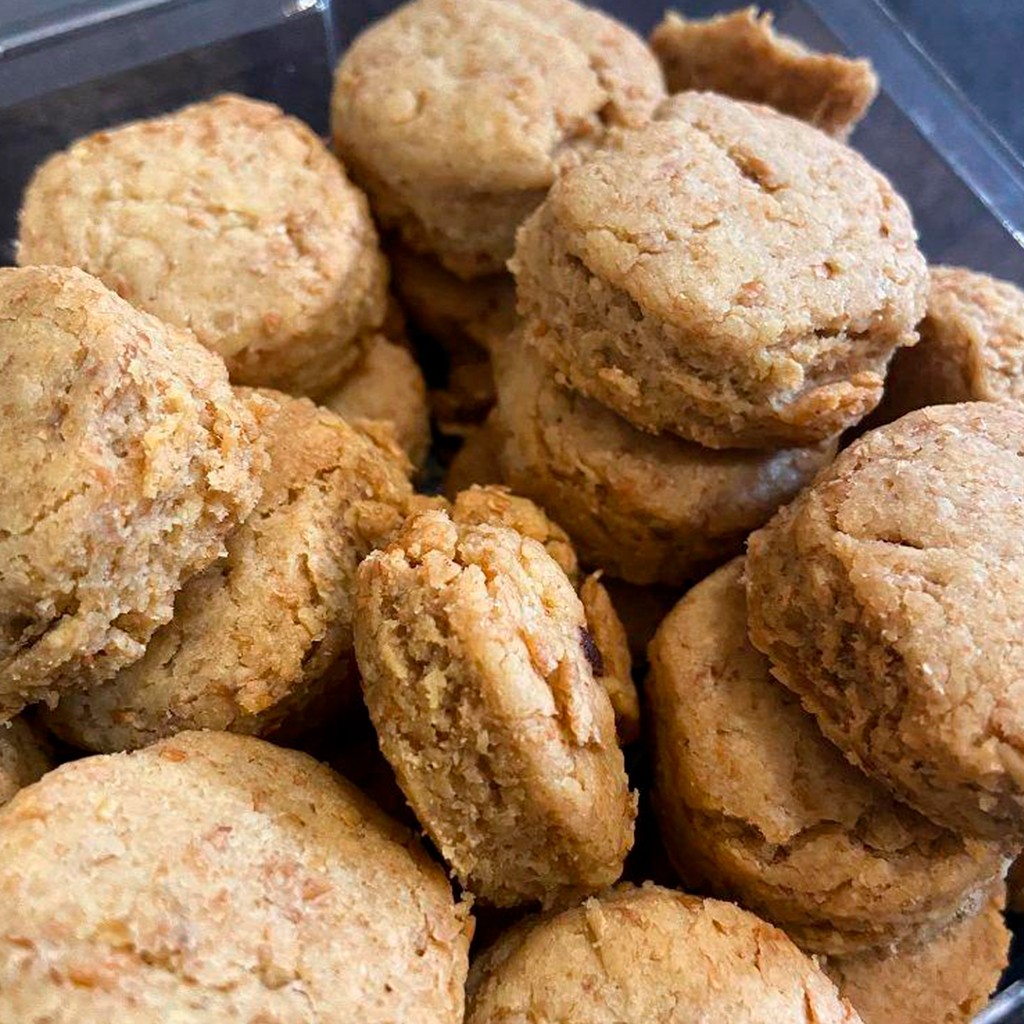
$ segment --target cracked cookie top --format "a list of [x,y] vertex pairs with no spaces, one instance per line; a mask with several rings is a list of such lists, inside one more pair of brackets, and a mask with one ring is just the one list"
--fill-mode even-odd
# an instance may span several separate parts
[[0,1020],[108,1020],[136,1024],[161,1020],[284,1021],[412,1020],[449,1024],[462,1020],[469,933],[466,906],[455,904],[448,881],[411,833],[385,816],[356,788],[310,757],[251,738],[213,732],[187,732],[134,753],[91,757],[65,764],[16,796],[0,813],[0,893],[5,911],[0,947]]

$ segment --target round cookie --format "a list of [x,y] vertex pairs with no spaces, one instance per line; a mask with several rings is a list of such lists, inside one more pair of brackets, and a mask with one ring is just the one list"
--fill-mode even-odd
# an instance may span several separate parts
[[612,18],[568,0],[419,0],[404,5],[363,33],[346,53],[337,69],[332,104],[334,146],[371,197],[377,218],[413,249],[434,254],[448,270],[467,279],[503,271],[512,251],[516,226],[534,209],[557,176],[601,144],[610,125],[633,127],[646,121],[664,94],[660,68],[642,40]]
[[262,394],[278,403],[265,428],[269,458],[263,495],[252,516],[228,539],[226,556],[186,584],[175,599],[173,619],[153,636],[143,657],[109,681],[88,690],[67,692],[44,720],[65,741],[97,753],[133,749],[189,729],[213,729],[264,735],[282,731],[290,737],[325,718],[344,720],[360,700],[353,653],[353,593],[358,562],[402,522],[411,493],[405,457],[386,438],[377,438],[308,401],[265,390]]
[[0,1020],[39,1022],[267,1021],[411,1020],[451,1024],[462,1020],[469,929],[465,907],[455,905],[448,882],[411,833],[386,817],[358,790],[308,756],[249,737],[220,733],[185,733],[135,753],[86,758],[63,766],[14,798],[0,813],[0,892],[5,910],[0,947]]
[[562,386],[536,353],[522,343],[512,342],[498,361],[499,421],[503,437],[498,457],[507,483],[554,513],[573,539],[583,561],[636,584],[680,584],[717,562],[739,552],[748,533],[767,521],[779,506],[793,498],[834,455],[835,443],[769,452],[750,450],[713,451],[668,434],[653,436],[635,428],[611,410]]
[[379,333],[364,340],[359,361],[346,375],[338,387],[321,399],[321,404],[348,419],[369,419],[391,422],[396,438],[415,466],[422,466],[429,450],[431,435],[425,383],[418,365],[407,348],[389,341]]
[[1024,619],[1024,462],[1021,458],[1024,412],[1006,404],[973,403],[924,409],[871,432],[850,446],[812,485],[749,540],[746,572],[750,638],[771,660],[773,673],[798,695],[828,737],[851,759],[933,820],[955,830],[1012,842],[1024,836],[1024,641],[1019,625]]
[[516,276],[519,313],[533,325],[528,340],[573,386],[649,432],[667,431],[714,448],[801,446],[830,438],[866,415],[880,400],[885,370],[894,349],[916,342],[915,326],[923,314],[927,276],[908,209],[886,180],[858,154],[806,124],[771,110],[707,93],[682,93],[663,103],[654,122],[638,131],[613,133],[595,157],[560,178],[541,207],[520,229],[512,269]]
[[733,904],[703,899],[652,885],[624,886],[557,915],[527,920],[510,930],[472,964],[468,983],[467,1024],[526,1024],[533,1021],[561,1021],[585,1024],[619,1024],[624,1021],[729,1021],[733,1024],[859,1022],[858,1017],[811,958],[800,952],[783,933]]
[[617,880],[632,841],[636,802],[629,790],[609,699],[592,674],[583,609],[569,580],[540,543],[506,527],[454,523],[444,511],[429,511],[412,517],[387,549],[373,553],[359,566],[354,638],[365,698],[382,748],[411,807],[465,888],[498,907],[560,899],[596,890]]
[[223,539],[251,512],[259,497],[264,455],[257,441],[262,404],[234,397],[221,360],[198,345],[192,335],[135,310],[81,270],[44,267],[0,270],[0,474],[6,495],[0,509],[0,723],[34,701],[54,701],[60,689],[100,681],[141,656],[152,633],[171,618],[174,591],[223,552]]
[[979,912],[950,924],[943,932],[928,941],[909,942],[896,948],[826,959],[822,967],[867,1024],[965,1024],[984,1008],[1007,964],[1011,936],[1001,914],[1002,897],[995,895]]
[[920,342],[912,348],[899,351],[893,359],[886,384],[885,400],[878,411],[880,421],[888,422],[920,407],[971,401],[1010,401],[1024,406],[1024,292],[1012,284],[960,267],[938,266],[930,267],[930,288],[926,315],[919,326]]
[[0,807],[9,802],[19,790],[41,778],[52,767],[53,761],[49,744],[23,718],[16,718],[0,726]]
[[381,326],[387,301],[387,270],[365,198],[313,131],[272,105],[226,94],[171,114],[88,136],[47,160],[36,172],[26,192],[20,218],[18,262],[75,265],[96,275],[128,301],[172,324],[189,327],[205,346],[224,357],[233,381],[315,396],[327,392],[359,358],[358,337]]
[[655,736],[656,807],[667,852],[683,878],[693,871],[720,895],[733,897],[782,928],[804,949],[839,954],[892,943],[916,928],[939,929],[965,906],[975,906],[1006,866],[1000,845],[951,834],[893,799],[887,790],[848,764],[790,692],[771,677],[769,663],[748,641],[742,559],[736,559],[693,588],[663,622],[649,648],[651,668],[645,689]]

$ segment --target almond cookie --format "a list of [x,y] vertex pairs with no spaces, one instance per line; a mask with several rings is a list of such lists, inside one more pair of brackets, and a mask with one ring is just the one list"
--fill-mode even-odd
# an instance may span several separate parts
[[49,744],[23,718],[16,718],[0,726],[0,806],[4,805],[22,788],[38,780],[52,767],[53,761]]
[[348,419],[367,419],[391,422],[396,439],[415,466],[422,467],[429,449],[431,436],[425,382],[419,367],[407,348],[387,340],[383,335],[374,334],[362,342],[360,359],[346,375],[338,387],[320,400],[323,405]]
[[193,336],[132,308],[93,278],[76,269],[45,268],[0,269],[0,475],[6,495],[0,507],[0,723],[29,703],[54,699],[70,682],[81,688],[108,677],[141,656],[152,633],[171,618],[173,596],[183,582],[222,554],[224,538],[251,512],[259,497],[264,455],[257,442],[260,406],[232,395],[222,361],[197,344]]
[[860,155],[812,127],[771,110],[708,93],[682,93],[663,103],[654,122],[639,131],[611,133],[607,145],[588,162],[564,175],[519,232],[514,261],[519,313],[534,324],[528,340],[573,386],[648,431],[670,431],[710,447],[772,447],[820,442],[859,420],[879,402],[887,361],[898,346],[914,344],[928,279],[907,205]]
[[356,603],[355,640],[364,696],[382,748],[411,807],[465,888],[499,907],[559,899],[596,890],[617,880],[632,841],[636,799],[629,791],[609,698],[594,677],[583,608],[568,578],[540,543],[506,527],[454,523],[444,511],[429,511],[413,516],[388,548],[371,554],[359,567]]
[[49,159],[37,171],[26,192],[20,220],[18,262],[76,265],[94,274],[131,303],[173,324],[191,328],[205,346],[225,357],[232,381],[312,395],[325,394],[359,358],[358,336],[380,326],[386,311],[387,269],[365,199],[314,132],[273,105],[226,94],[169,115],[90,135]]
[[808,122],[832,136],[844,139],[865,114],[878,93],[878,81],[869,60],[852,60],[835,54],[812,52],[792,38],[774,33],[770,11],[759,15],[756,7],[749,7],[703,21],[686,18],[671,10],[650,35],[650,45],[662,66],[669,91],[707,90],[737,99],[761,103]]
[[645,688],[655,735],[656,806],[668,855],[684,878],[693,873],[723,896],[732,896],[781,927],[803,948],[826,953],[845,953],[890,943],[920,927],[940,928],[965,906],[974,906],[1007,866],[999,845],[954,835],[892,798],[886,789],[847,763],[789,691],[771,677],[768,660],[748,643],[742,559],[736,559],[693,588],[662,623],[650,647],[651,671]]
[[996,894],[976,914],[954,921],[941,933],[928,941],[911,941],[895,948],[824,960],[823,968],[867,1024],[967,1024],[986,1004],[1007,964],[1011,936],[1001,914],[1002,895]]
[[258,508],[228,540],[226,556],[187,583],[175,599],[173,620],[155,634],[142,658],[99,687],[66,693],[45,721],[64,741],[99,753],[133,749],[189,729],[215,729],[263,735],[284,729],[290,737],[329,715],[342,719],[360,700],[354,661],[352,596],[358,562],[400,524],[411,494],[405,457],[385,438],[379,439],[306,400],[263,391],[278,404],[265,429],[270,462]]
[[418,1021],[454,1024],[462,1019],[470,921],[453,899],[449,883],[409,831],[387,818],[357,789],[311,758],[250,737],[192,731],[131,754],[96,756],[66,764],[19,794],[0,813],[0,898],[5,909],[0,945],[0,1019],[34,1024],[108,1020],[126,1024],[163,1021]]
[[887,378],[885,400],[877,412],[884,423],[926,406],[972,401],[1010,401],[1024,406],[1024,293],[1014,285],[961,267],[931,266],[927,313],[919,326],[920,342],[912,349],[901,350],[894,358]]
[[370,196],[377,216],[385,227],[397,229],[409,247],[434,254],[449,270],[467,279],[502,271],[512,251],[516,226],[535,208],[560,172],[574,165],[601,143],[611,125],[635,126],[646,121],[664,93],[660,67],[641,39],[613,19],[568,0],[417,0],[402,7],[364,32],[346,53],[337,70],[331,109],[335,147]]
[[975,403],[923,409],[870,433],[851,445],[812,485],[749,540],[746,572],[750,636],[755,646],[769,656],[774,674],[799,696],[827,736],[857,764],[935,821],[959,831],[1011,841],[1024,837],[1024,645],[1019,624],[1024,620],[1024,461],[1021,457],[1024,412],[1006,404]]
[[716,562],[738,553],[749,532],[766,522],[779,506],[793,498],[834,455],[835,443],[828,442],[812,447],[769,451],[745,450],[713,451],[668,434],[653,436],[637,429],[611,410],[561,386],[536,353],[522,343],[512,342],[498,362],[499,422],[502,432],[499,459],[507,483],[554,513],[571,536],[583,561],[636,584],[681,584]]
[[511,929],[473,963],[468,982],[467,1024],[563,1021],[584,1024],[619,1024],[624,1021],[667,1022],[728,1021],[732,1024],[826,1024],[830,1022],[856,1024],[860,1019],[812,959],[800,952],[782,932],[732,904],[698,898],[650,884],[639,888],[624,885],[558,915],[529,919]]

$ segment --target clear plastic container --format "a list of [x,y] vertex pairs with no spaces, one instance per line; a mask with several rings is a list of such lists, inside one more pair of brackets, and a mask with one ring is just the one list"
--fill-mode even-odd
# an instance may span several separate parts
[[[36,163],[82,134],[131,119],[153,115],[228,89],[270,100],[326,133],[330,75],[338,55],[359,30],[397,5],[393,0],[115,0],[36,0],[6,4],[17,13],[5,14],[4,0],[0,4],[0,262],[10,262],[19,197]],[[884,91],[851,139],[891,180],[912,205],[925,253],[931,261],[969,265],[1024,284],[1024,165],[878,0],[780,0],[759,5],[775,12],[777,28],[814,47],[871,57]],[[1024,990],[1010,981],[1024,974],[1024,957],[1016,957],[1001,996],[977,1019],[987,1024],[1024,1020]],[[662,16],[666,0],[589,0],[646,33]],[[683,0],[679,4],[690,16],[706,16],[742,5],[740,0]]]

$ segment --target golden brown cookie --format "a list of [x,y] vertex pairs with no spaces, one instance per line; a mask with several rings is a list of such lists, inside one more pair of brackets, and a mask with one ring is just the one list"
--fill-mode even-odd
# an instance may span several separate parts
[[635,126],[645,122],[664,93],[660,69],[641,39],[613,19],[569,0],[419,0],[404,5],[360,35],[338,66],[332,103],[332,125],[336,149],[370,195],[376,215],[385,227],[397,229],[409,247],[434,254],[450,270],[466,279],[503,271],[512,252],[515,229],[563,169],[574,165],[601,143],[611,125]]
[[839,954],[890,944],[917,928],[939,929],[965,907],[975,907],[1007,864],[999,844],[955,836],[892,798],[887,790],[847,763],[789,691],[771,677],[768,660],[748,643],[742,559],[736,559],[693,588],[663,622],[650,646],[651,671],[645,687],[655,739],[656,806],[666,849],[680,874],[707,880],[717,895],[733,897],[782,928],[804,949]]
[[225,357],[233,382],[313,395],[325,394],[358,359],[358,337],[379,327],[386,313],[387,269],[365,199],[318,137],[303,123],[272,105],[226,94],[161,117],[90,135],[40,166],[27,190],[20,218],[18,262],[78,266],[94,274],[131,303],[173,324],[190,328],[205,346]]
[[221,554],[225,537],[250,513],[259,498],[264,456],[257,442],[261,404],[233,396],[222,361],[197,344],[193,336],[132,308],[93,278],[75,269],[44,268],[0,269],[0,475],[5,491],[0,510],[0,723],[29,703],[54,699],[70,683],[82,689],[109,676],[141,656],[152,633],[171,618],[174,592]]
[[246,522],[228,539],[226,556],[187,583],[175,598],[174,618],[154,635],[143,657],[106,683],[85,691],[69,691],[46,717],[47,725],[70,744],[98,752],[133,749],[189,729],[213,729],[265,735],[282,730],[291,737],[328,716],[345,721],[360,698],[353,651],[353,593],[358,562],[401,523],[412,494],[406,458],[385,438],[372,435],[306,399],[294,399],[277,392],[262,392],[276,407],[265,428],[270,463],[260,504]]
[[911,349],[901,350],[894,358],[887,378],[885,399],[878,412],[880,422],[889,422],[912,410],[928,406],[970,401],[1010,401],[1024,406],[1024,293],[1013,284],[959,267],[935,266],[930,268],[930,288],[926,315],[919,326],[920,342]]
[[586,163],[562,176],[518,234],[514,261],[519,313],[532,324],[528,341],[578,390],[612,408],[645,431],[669,431],[710,447],[775,447],[823,441],[859,420],[879,402],[886,367],[895,348],[916,342],[915,328],[924,311],[927,275],[907,205],[859,154],[802,122],[771,110],[708,93],[681,93],[662,103],[654,122],[637,131],[612,133],[606,146]]
[[506,482],[550,511],[569,532],[583,561],[631,582],[679,584],[740,551],[749,532],[766,522],[779,506],[793,498],[834,455],[835,443],[779,451],[745,450],[714,451],[667,434],[653,436],[635,428],[613,411],[562,386],[536,353],[520,342],[511,342],[498,361],[500,449],[499,459]]
[[561,899],[596,890],[617,880],[632,840],[636,798],[629,792],[609,698],[594,677],[583,608],[568,578],[540,543],[506,527],[454,523],[444,511],[432,511],[413,516],[387,549],[373,553],[359,566],[354,637],[365,699],[382,747],[412,808],[462,884],[479,897],[498,906]]
[[736,906],[648,885],[638,888],[622,886],[557,915],[528,920],[512,928],[472,964],[468,985],[467,1024],[522,1024],[557,1021],[587,1023],[724,1021],[734,1024],[825,1024],[829,1022],[856,1024],[860,1019],[812,959],[800,952],[783,933]]
[[348,419],[371,419],[392,423],[397,441],[415,466],[422,467],[429,449],[431,436],[425,383],[419,367],[407,348],[389,341],[382,335],[376,333],[363,341],[359,360],[336,388],[321,399],[321,404]]
[[852,60],[835,54],[810,51],[793,38],[774,33],[772,12],[760,14],[754,6],[704,20],[689,19],[671,10],[650,35],[650,44],[663,69],[668,91],[707,90],[735,98],[767,105],[812,124],[834,137],[844,139],[867,111],[878,92],[878,81],[869,60]]
[[773,673],[800,697],[824,731],[852,760],[934,820],[956,830],[1010,841],[1024,837],[1024,639],[1019,625],[1024,619],[1024,461],[1021,457],[1024,412],[1006,404],[972,403],[923,409],[869,433],[849,447],[816,481],[749,541],[746,573],[750,637],[771,660]]
[[20,717],[0,725],[0,807],[7,803],[19,790],[41,778],[53,765],[52,752],[48,743],[39,732]]
[[410,833],[386,817],[359,791],[310,757],[251,738],[222,733],[186,733],[131,754],[92,757],[66,764],[19,794],[0,813],[0,896],[5,910],[0,946],[0,1020],[38,1024],[109,1020],[124,1024],[163,1021],[419,1021],[454,1024],[462,1019],[470,921],[453,899],[448,881]]
[[1002,897],[997,893],[979,912],[952,922],[943,932],[927,941],[911,941],[894,948],[823,960],[823,968],[867,1024],[967,1024],[986,1004],[1007,964],[1011,936],[1001,914]]

